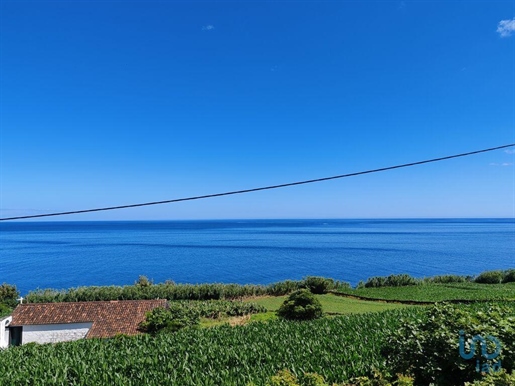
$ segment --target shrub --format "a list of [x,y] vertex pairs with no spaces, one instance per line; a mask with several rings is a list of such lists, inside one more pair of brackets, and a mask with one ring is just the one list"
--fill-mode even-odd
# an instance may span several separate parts
[[266,386],[328,386],[324,379],[321,375],[314,373],[304,373],[297,377],[292,373],[288,370],[281,370],[275,375],[271,377],[269,382],[267,382]]
[[386,278],[384,277],[372,277],[367,280],[364,285],[365,288],[372,288],[381,287],[385,286],[386,280]]
[[314,294],[324,294],[331,290],[337,288],[337,283],[333,279],[315,276],[309,276],[303,279],[303,285],[308,289]]
[[373,277],[368,279],[364,286],[368,288],[373,287],[384,287],[391,286],[395,287],[404,286],[415,285],[419,282],[414,278],[407,274],[399,274],[397,275],[390,275],[387,277]]
[[489,386],[493,385],[498,386],[511,386],[515,385],[515,370],[511,374],[505,373],[507,372],[503,369],[497,373],[487,374],[486,373],[485,377],[480,380],[478,380],[473,383],[466,382],[464,386]]
[[470,282],[472,278],[471,276],[449,275],[438,275],[436,276],[431,277],[427,278],[424,278],[423,282],[426,283],[437,283],[441,284],[460,283]]
[[[281,370],[276,375],[272,376],[265,386],[331,386],[325,381],[324,377],[316,373],[303,373],[298,376],[294,375],[290,370]],[[396,380],[391,383],[385,377],[383,374],[375,370],[371,378],[366,376],[353,378],[349,381],[352,383],[343,383],[339,384],[333,383],[332,386],[390,386],[394,385],[399,386],[413,386],[413,380],[410,376],[398,375]],[[250,384],[246,386],[254,386]]]
[[503,272],[499,270],[495,271],[490,271],[482,272],[479,276],[475,278],[475,282],[477,283],[488,284],[500,284],[503,279]]
[[148,279],[146,276],[142,275],[141,274],[136,282],[135,280],[135,285],[137,286],[144,287],[148,287],[152,285],[153,285],[153,281]]
[[283,303],[277,312],[277,315],[282,318],[289,320],[308,320],[320,318],[322,315],[322,308],[321,304],[309,290],[305,289],[301,289],[292,293]]
[[147,313],[145,321],[141,322],[139,327],[141,331],[153,334],[160,332],[174,332],[182,328],[196,326],[201,322],[197,312],[182,304],[178,303],[171,303],[168,309],[159,307]]
[[[393,370],[402,373],[412,373],[415,378],[415,385],[422,385],[435,384],[444,386],[462,384],[467,381],[473,381],[481,377],[481,373],[476,372],[476,360],[485,363],[481,356],[481,349],[476,346],[476,356],[470,360],[463,359],[459,354],[459,334],[462,329],[468,338],[464,347],[470,348],[471,336],[479,335],[484,336],[492,335],[500,341],[502,349],[500,354],[494,361],[501,361],[502,367],[510,371],[514,369],[515,353],[515,319],[508,308],[502,308],[494,304],[488,304],[486,312],[480,311],[474,311],[473,306],[468,307],[445,304],[437,304],[430,309],[425,320],[419,319],[404,321],[400,329],[394,332],[387,340],[387,344],[382,350],[382,354],[387,357]],[[490,360],[490,366],[494,363]]]
[[506,270],[503,275],[502,283],[515,282],[515,269],[508,269],[510,270]]
[[365,281],[364,283],[361,279],[356,286],[355,289],[361,289],[365,288]]

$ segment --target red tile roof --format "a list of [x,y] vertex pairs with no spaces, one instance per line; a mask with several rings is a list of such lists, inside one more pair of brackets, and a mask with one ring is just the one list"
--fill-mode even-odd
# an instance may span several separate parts
[[11,326],[35,325],[58,324],[92,322],[92,327],[85,338],[99,337],[103,338],[110,337],[120,334],[134,335],[140,333],[137,329],[140,322],[144,320],[146,312],[158,307],[166,307],[167,303],[166,298],[157,300],[142,300],[78,302],[48,303],[34,303],[18,305],[13,312]]

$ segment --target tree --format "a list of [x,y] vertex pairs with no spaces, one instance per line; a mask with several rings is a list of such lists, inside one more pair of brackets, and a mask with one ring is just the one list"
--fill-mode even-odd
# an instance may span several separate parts
[[14,308],[17,304],[17,299],[19,298],[20,294],[16,287],[16,286],[5,283],[3,283],[0,287],[0,304],[3,304],[8,306],[9,307]]

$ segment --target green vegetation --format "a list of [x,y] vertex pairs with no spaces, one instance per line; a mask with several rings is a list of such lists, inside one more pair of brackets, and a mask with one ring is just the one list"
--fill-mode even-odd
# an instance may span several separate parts
[[504,272],[502,283],[508,283],[515,282],[515,269],[511,269]]
[[[421,363],[433,367],[438,356],[451,361],[460,360],[457,350],[458,334],[453,327],[460,328],[459,320],[472,323],[470,333],[474,333],[473,326],[482,326],[488,315],[499,313],[488,329],[476,330],[484,332],[493,331],[503,344],[503,368],[508,369],[509,357],[513,358],[513,336],[509,335],[514,323],[515,303],[510,302],[433,307],[409,307],[377,313],[355,314],[302,322],[291,322],[278,319],[262,323],[257,322],[235,327],[225,325],[211,328],[183,329],[177,332],[133,337],[121,337],[105,340],[95,339],[55,344],[18,346],[0,353],[0,385],[49,385],[58,384],[75,385],[98,384],[127,385],[246,385],[252,383],[261,386],[271,382],[271,378],[283,369],[288,369],[300,381],[305,373],[317,373],[325,383],[375,385],[410,385],[395,378],[398,364],[410,360],[407,354],[395,362],[396,346],[403,347],[402,351],[412,349],[413,358],[421,358],[413,336],[421,336],[422,352],[427,355]],[[408,370],[402,372],[407,376],[414,368],[408,364]],[[464,381],[472,382],[478,378],[475,374]],[[458,366],[469,366],[464,359]],[[431,326],[429,321],[433,317],[437,318]],[[384,379],[377,378],[377,374],[383,374]],[[434,332],[435,340],[429,339]]]
[[199,326],[201,318],[212,319],[219,319],[228,316],[243,316],[268,311],[262,306],[251,302],[231,301],[226,301],[222,300],[216,301],[176,301],[170,302],[167,309],[161,308],[157,308],[152,311],[147,313],[145,321],[140,324],[141,331],[153,334],[160,332],[173,332],[186,327]]
[[274,296],[286,295],[301,288],[310,288],[324,292],[338,288],[350,288],[350,284],[329,279],[308,276],[302,280],[296,281],[288,280],[267,285],[212,284],[176,284],[170,281],[164,283],[156,284],[144,276],[140,276],[134,285],[122,286],[99,286],[70,288],[66,290],[40,289],[29,292],[26,298],[29,303],[56,302],[122,300],[135,300],[163,298],[170,300],[198,300],[239,299],[248,297],[269,295]]
[[499,386],[511,386],[515,385],[515,370],[510,374],[503,369],[499,372],[486,374],[482,379],[474,381],[473,383],[467,382],[466,381],[465,386],[493,386],[491,385]]
[[[375,371],[372,377],[357,377],[350,380],[351,383],[338,384],[334,383],[331,385],[325,382],[324,378],[320,375],[315,373],[301,373],[298,377],[289,370],[281,370],[276,375],[272,376],[265,386],[413,386],[413,378],[407,376],[399,375],[396,380],[392,383],[385,379],[384,375],[379,372]],[[252,386],[252,384],[247,385]]]
[[0,285],[0,317],[8,315],[17,304],[17,300],[20,295],[16,287],[16,286],[5,283]]
[[475,278],[471,276],[447,275],[442,275],[420,279],[414,278],[407,274],[390,275],[386,277],[374,277],[370,278],[365,282],[360,282],[355,289],[386,287],[396,287],[411,286],[427,284],[449,284],[464,283],[495,284],[515,282],[515,269],[510,269],[506,270],[501,270],[487,271],[483,272]]
[[[415,385],[423,385],[434,384],[442,386],[451,386],[470,381],[481,379],[482,375],[477,371],[476,366],[481,363],[479,368],[486,373],[495,371],[495,364],[502,364],[502,368],[510,372],[515,369],[515,328],[514,305],[503,307],[493,304],[484,307],[472,306],[457,306],[446,304],[432,306],[425,318],[404,320],[401,328],[393,333],[387,340],[387,345],[383,347],[383,351],[393,371],[401,373],[412,373],[415,378]],[[463,349],[470,344],[472,336],[479,335],[486,337],[490,335],[496,337],[500,344],[500,354],[494,360],[486,359],[481,356],[481,350],[477,348],[473,357],[467,361],[458,355],[459,349],[458,332],[462,333]],[[495,352],[495,345],[491,342],[493,347],[488,347],[489,352]]]
[[165,332],[170,333],[186,327],[198,326],[200,322],[200,318],[194,309],[174,302],[169,305],[169,308],[157,308],[147,313],[144,321],[140,323],[139,327],[141,331],[153,334]]
[[332,279],[328,278],[313,276],[309,276],[304,279],[304,287],[311,291],[314,294],[324,294],[331,290],[334,290],[338,288],[350,288],[350,284],[345,282],[338,282]]
[[[338,296],[334,294],[326,294],[324,295],[315,295],[322,305],[323,313],[332,315],[356,313],[374,312],[406,307],[406,305],[395,303],[391,303],[354,299],[342,296]],[[287,296],[281,296],[275,297],[265,296],[267,297],[262,297],[251,299],[252,302],[265,307],[269,311],[277,311],[283,302],[286,300]]]
[[515,300],[515,283],[485,285],[471,282],[463,282],[465,283],[445,284],[422,284],[406,287],[387,287],[373,288],[341,289],[337,291],[340,293],[370,299],[397,301],[418,302],[430,302],[453,301],[461,300],[466,301],[507,300]]
[[[318,277],[308,277],[300,281],[286,281],[265,286],[221,284],[180,285],[170,282],[157,284],[141,276],[134,285],[121,287],[84,287],[63,291],[39,290],[27,295],[30,302],[169,298],[170,309],[159,309],[150,313],[140,328],[149,333],[134,337],[121,337],[42,345],[29,344],[0,352],[0,385],[78,385],[101,384],[124,385],[224,385],[357,386],[424,385],[434,381],[438,385],[469,383],[474,386],[514,384],[515,338],[515,274],[513,270],[484,272],[476,278],[452,275],[415,279],[405,275],[394,275],[384,278],[372,278],[353,289],[346,283]],[[472,369],[476,363],[460,358],[458,351],[459,329],[464,330],[468,339],[475,334],[496,336],[502,343],[502,368],[508,371],[484,376]],[[295,316],[296,321],[311,313],[331,316],[301,322],[284,320],[275,314],[284,305],[282,313]],[[440,304],[430,307],[412,307],[397,302],[429,303],[449,301],[471,304]],[[9,300],[19,296],[8,286]]]
[[291,369],[296,374],[307,372],[318,373],[328,382],[342,382],[354,377],[371,375],[374,369],[387,370],[385,362],[379,351],[387,336],[400,327],[400,318],[418,319],[425,308],[409,307],[380,313],[360,314],[317,319],[300,323],[285,321],[279,319],[263,323],[258,322],[232,327],[225,325],[211,328],[193,329],[183,329],[171,334],[143,335],[132,337],[120,337],[106,340],[90,339],[64,343],[13,347],[0,353],[0,385],[53,385],[58,384],[75,385],[98,384],[121,385],[244,385],[250,382],[261,385],[280,370],[286,368]]
[[397,287],[402,286],[415,285],[418,283],[416,279],[407,274],[400,274],[398,275],[392,275],[385,277],[373,277],[368,279],[364,286],[364,287],[368,288],[383,287]]
[[310,320],[322,317],[322,305],[308,289],[301,289],[290,294],[277,311],[278,316],[287,320]]
[[488,284],[498,284],[502,282],[503,280],[504,275],[503,271],[497,270],[499,271],[489,271],[481,273],[478,277],[476,277],[474,281],[477,283]]

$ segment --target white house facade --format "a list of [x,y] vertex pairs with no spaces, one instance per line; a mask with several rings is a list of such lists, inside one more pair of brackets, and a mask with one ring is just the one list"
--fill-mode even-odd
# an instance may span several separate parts
[[45,343],[54,343],[58,342],[78,340],[86,337],[92,326],[93,322],[88,322],[84,323],[51,324],[47,325],[28,325],[23,327],[22,344],[34,342],[42,344]]

